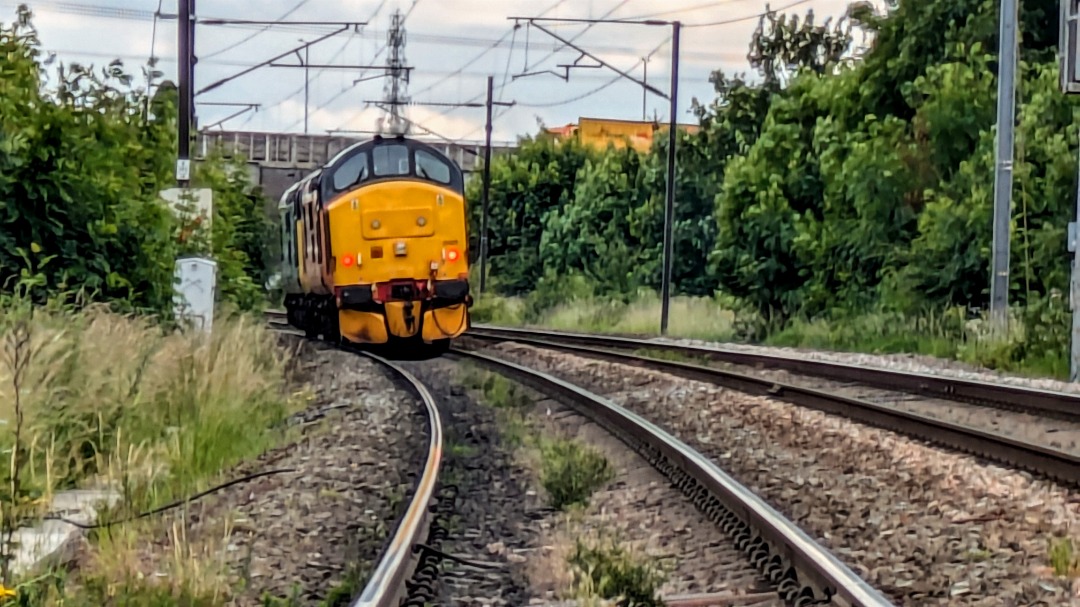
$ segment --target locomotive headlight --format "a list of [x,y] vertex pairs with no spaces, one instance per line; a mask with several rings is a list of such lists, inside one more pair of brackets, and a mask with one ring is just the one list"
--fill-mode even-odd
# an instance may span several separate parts
[[404,241],[400,241],[395,244],[395,255],[401,257],[406,256],[407,251],[406,248],[406,244]]
[[417,225],[421,227],[425,226],[427,222],[426,218],[422,216],[420,216],[417,220]]

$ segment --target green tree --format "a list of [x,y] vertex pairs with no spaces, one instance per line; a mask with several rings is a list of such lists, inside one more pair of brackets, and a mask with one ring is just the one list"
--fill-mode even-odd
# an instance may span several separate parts
[[[55,85],[46,87],[45,70],[53,59],[43,60],[30,12],[22,6],[13,24],[0,23],[0,163],[0,219],[5,227],[0,233],[0,292],[12,289],[17,278],[33,278],[33,297],[39,301],[59,293],[81,293],[85,300],[110,301],[122,308],[169,315],[172,307],[174,259],[193,245],[183,242],[185,229],[160,197],[160,191],[173,185],[172,169],[175,149],[176,88],[163,84],[151,98],[145,89],[137,88],[119,60],[99,69],[77,64],[56,66]],[[253,307],[261,298],[261,286],[266,270],[264,251],[266,219],[259,193],[251,191],[244,169],[213,158],[200,169],[195,181],[216,188],[215,251],[222,268],[224,298],[243,307]],[[150,85],[162,75],[150,65],[142,74]]]
[[[579,171],[593,154],[574,139],[559,141],[544,133],[536,137],[522,139],[515,154],[493,159],[491,171],[491,186],[489,208],[489,250],[491,275],[498,277],[498,285],[508,294],[519,294],[531,291],[543,273],[539,246],[547,214],[562,207],[571,200]],[[471,179],[468,185],[467,196],[469,203],[471,262],[477,262],[479,249],[481,184],[479,179]]]

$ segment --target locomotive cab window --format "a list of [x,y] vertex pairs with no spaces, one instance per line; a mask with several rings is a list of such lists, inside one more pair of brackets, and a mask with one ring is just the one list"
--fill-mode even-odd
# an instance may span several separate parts
[[373,156],[374,171],[374,175],[378,177],[388,176],[407,175],[410,173],[409,166],[409,151],[407,147],[403,145],[382,145],[374,148],[372,152]]
[[418,176],[424,179],[434,181],[443,184],[449,184],[451,180],[451,170],[450,166],[429,152],[417,149],[415,153],[416,172]]
[[368,155],[366,152],[360,152],[346,160],[333,174],[333,186],[336,192],[341,192],[369,178]]

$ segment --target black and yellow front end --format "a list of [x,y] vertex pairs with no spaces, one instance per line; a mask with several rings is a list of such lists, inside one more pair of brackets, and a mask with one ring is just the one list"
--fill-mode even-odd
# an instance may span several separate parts
[[368,175],[361,174],[351,189],[344,185],[353,175],[351,168],[337,185],[347,190],[331,198],[327,208],[332,254],[334,294],[338,306],[340,336],[354,343],[375,344],[422,342],[444,346],[468,329],[471,298],[469,293],[465,204],[461,173],[448,159],[422,143],[400,139],[382,139],[360,147],[356,153],[368,155],[352,161],[354,165],[370,162]]

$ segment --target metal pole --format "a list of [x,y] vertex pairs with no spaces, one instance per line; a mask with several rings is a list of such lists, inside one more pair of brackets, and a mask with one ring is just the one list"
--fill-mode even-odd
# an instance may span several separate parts
[[192,113],[193,89],[193,32],[192,17],[194,0],[179,0],[178,41],[178,78],[179,82],[178,125],[178,160],[176,170],[176,177],[179,188],[188,188],[190,173],[190,134]]
[[479,292],[484,293],[486,286],[486,272],[488,241],[488,219],[490,180],[491,147],[493,112],[493,76],[488,76],[487,81],[485,141],[483,174],[480,251],[480,279]]
[[[1076,208],[1076,222],[1073,226],[1072,247],[1074,256],[1071,270],[1070,291],[1070,306],[1072,310],[1072,319],[1070,381],[1075,382],[1080,381],[1080,245],[1080,193],[1080,147],[1078,147],[1078,174]],[[1078,145],[1080,145],[1080,133],[1078,133]]]
[[670,286],[672,275],[673,236],[675,183],[676,173],[676,144],[679,50],[681,22],[675,20],[672,24],[672,52],[669,138],[668,145],[666,197],[664,225],[661,323],[660,329],[662,335],[667,333],[669,312]]
[[1015,75],[1017,64],[1017,28],[1018,6],[1017,0],[1002,0],[1001,4],[996,148],[992,259],[991,296],[990,308],[992,329],[999,335],[1004,336],[1008,330],[1008,305],[1011,205],[1013,178],[1015,104]]
[[[647,96],[648,92],[647,88],[643,88],[642,111],[642,122],[647,120],[646,114],[647,110],[646,106],[647,102]],[[644,56],[643,61],[643,67],[644,71],[643,76],[643,82],[647,83],[647,66],[649,58]]]
[[309,134],[308,112],[309,104],[309,84],[310,80],[309,75],[309,62],[310,45],[305,48],[305,59],[304,63],[305,67],[305,82],[304,93],[305,97],[304,102],[304,133]]

